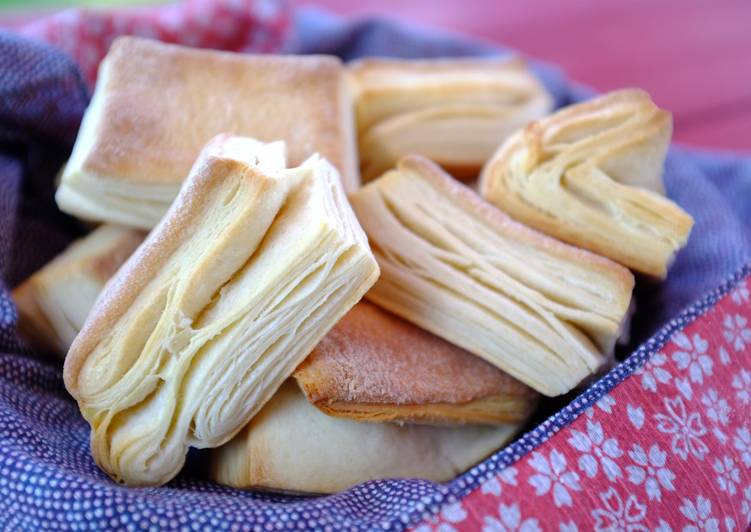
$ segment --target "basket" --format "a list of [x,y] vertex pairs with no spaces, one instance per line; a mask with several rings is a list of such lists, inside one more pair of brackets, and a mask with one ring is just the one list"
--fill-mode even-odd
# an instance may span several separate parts
[[[16,313],[8,290],[60,251],[84,227],[58,211],[53,200],[54,176],[71,149],[98,63],[115,34],[134,33],[189,44],[242,51],[286,51],[335,54],[347,59],[369,55],[424,57],[503,54],[506,50],[441,34],[409,29],[380,19],[348,23],[315,11],[301,11],[290,36],[290,15],[280,3],[245,0],[194,0],[181,5],[118,13],[71,12],[40,21],[20,30],[25,37],[0,33],[0,255],[3,286],[0,301],[0,522],[7,529],[71,528],[251,530],[307,529],[532,530],[619,530],[746,529],[751,519],[751,157],[716,154],[674,147],[667,158],[665,178],[669,196],[697,220],[688,246],[679,254],[667,280],[659,285],[640,281],[635,295],[638,308],[630,344],[621,350],[621,363],[601,379],[564,401],[559,410],[517,440],[451,482],[443,485],[417,479],[373,481],[333,496],[308,498],[233,490],[205,481],[200,466],[189,467],[166,487],[132,489],[113,484],[95,465],[88,452],[88,427],[62,385],[60,366],[29,352],[15,334]],[[568,82],[555,68],[535,63],[535,70],[561,105],[587,97],[588,91]]]

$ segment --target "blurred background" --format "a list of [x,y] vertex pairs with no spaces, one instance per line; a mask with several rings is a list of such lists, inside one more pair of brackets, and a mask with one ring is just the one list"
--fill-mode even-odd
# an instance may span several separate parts
[[[540,0],[533,2],[520,0],[287,0],[290,9],[319,8],[348,18],[387,17],[415,25],[435,28],[513,47],[530,56],[554,63],[563,68],[569,77],[601,91],[625,87],[640,87],[650,92],[657,104],[675,113],[675,141],[704,147],[731,150],[751,150],[751,0]],[[0,27],[17,27],[37,18],[74,5],[122,9],[126,6],[166,3],[147,0],[85,0],[76,2],[56,0],[0,0]]]

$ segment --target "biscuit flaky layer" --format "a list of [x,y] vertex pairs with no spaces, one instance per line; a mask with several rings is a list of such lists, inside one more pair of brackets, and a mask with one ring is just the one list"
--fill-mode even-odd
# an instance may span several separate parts
[[340,60],[332,56],[291,56],[253,55],[194,49],[133,37],[121,37],[116,40],[102,63],[91,103],[86,112],[71,158],[64,171],[56,199],[60,208],[83,219],[107,221],[149,229],[157,223],[170,205],[202,147],[217,134],[228,133],[256,138],[264,142],[287,141],[290,166],[297,166],[314,153],[318,153],[338,168],[346,190],[357,188],[358,183],[353,116],[350,99]]
[[19,330],[23,337],[40,349],[64,356],[81,327],[105,284],[145,238],[145,233],[138,230],[107,224],[101,226],[72,244],[61,254],[14,289],[12,296],[19,311]]
[[251,139],[218,137],[204,149],[169,212],[105,289],[71,348],[65,363],[65,383],[92,427],[91,448],[97,463],[112,477],[130,485],[156,485],[169,481],[181,468],[188,446],[215,447],[227,441],[254,415],[336,321],[360,298],[378,277],[378,269],[364,235],[347,202],[335,168],[316,156],[294,169],[273,168],[280,162]]
[[361,301],[327,334],[293,375],[310,402],[327,414],[363,421],[387,421],[433,423],[504,423],[525,421],[536,404],[537,393],[483,360],[367,301]]
[[621,90],[572,106],[531,124],[506,141],[484,168],[481,177],[481,194],[514,218],[547,234],[610,258],[638,272],[658,278],[664,278],[676,252],[686,244],[693,222],[692,218],[677,205],[663,196],[662,170],[672,131],[671,114],[657,108],[647,94],[638,90]]
[[562,243],[516,223],[422,157],[412,156],[402,159],[397,168],[349,196],[381,267],[382,276],[368,295],[368,299],[423,328],[479,356],[538,391],[551,396],[565,393],[603,366],[623,326],[629,306],[634,279],[628,270],[606,259]]
[[552,108],[552,98],[519,57],[485,59],[431,59],[425,60],[367,59],[354,62],[347,67],[354,94],[362,175],[365,181],[375,178],[394,166],[402,155],[419,154],[434,160],[457,178],[474,178],[499,145],[519,128],[549,112]]
[[392,423],[363,423],[325,415],[308,402],[293,381],[287,381],[257,416],[230,443],[212,451],[209,473],[213,480],[226,485],[243,488],[257,488],[312,493],[335,493],[369,480],[388,478],[422,478],[440,482],[448,481],[478,462],[509,441],[521,427],[517,424],[494,426],[463,425],[455,426],[399,425]]

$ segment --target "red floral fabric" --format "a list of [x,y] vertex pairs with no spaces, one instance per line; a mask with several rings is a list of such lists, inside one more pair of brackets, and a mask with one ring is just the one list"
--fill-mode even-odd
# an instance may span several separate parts
[[415,528],[419,532],[464,530],[505,531],[557,531],[596,530],[657,531],[746,530],[751,522],[751,276],[700,317],[678,332],[641,367],[566,427],[522,459],[478,487],[460,501],[444,505],[437,516]]
[[106,53],[115,37],[122,35],[135,35],[192,46],[236,51],[264,53],[282,51],[290,25],[290,15],[285,3],[277,0],[187,0],[173,5],[113,11],[78,9],[67,10],[32,23],[20,30],[23,35],[43,40],[62,49],[75,58],[90,85],[94,84],[99,63]]

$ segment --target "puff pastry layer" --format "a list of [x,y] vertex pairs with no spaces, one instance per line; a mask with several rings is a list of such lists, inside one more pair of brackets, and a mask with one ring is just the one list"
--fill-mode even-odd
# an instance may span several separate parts
[[599,97],[585,103],[571,106],[531,124],[508,139],[483,169],[480,186],[482,195],[517,220],[559,239],[608,257],[638,272],[658,278],[664,278],[676,252],[686,244],[693,222],[692,218],[677,205],[663,196],[662,170],[672,131],[671,115],[655,106],[647,94],[638,90],[622,90]]
[[349,196],[354,210],[367,233],[383,274],[367,297],[375,303],[490,362],[541,393],[552,396],[564,393],[603,366],[622,328],[629,306],[634,281],[630,271],[604,258],[570,246],[514,222],[425,158],[410,156],[401,160],[397,169],[388,173]]
[[230,443],[212,451],[210,476],[219,483],[242,488],[258,488],[311,493],[334,493],[368,480],[388,478],[422,478],[440,482],[447,481],[483,459],[509,441],[519,429],[519,425],[484,426],[468,425],[445,427],[383,423],[362,423],[325,415],[310,404],[292,381],[287,381],[257,416]]
[[474,178],[502,141],[523,125],[548,113],[552,107],[552,98],[519,57],[497,59],[455,59],[421,60],[367,59],[349,64],[348,71],[354,90],[362,176],[365,181],[375,178],[394,166],[401,156],[413,153],[423,155],[439,163],[453,175],[460,178]]
[[103,225],[73,243],[61,254],[14,289],[12,295],[19,312],[19,332],[26,340],[39,349],[57,354],[62,358],[67,352],[73,340],[80,330],[89,312],[106,283],[145,238],[145,232],[113,225]]
[[287,142],[289,163],[295,167],[313,153],[319,153],[337,167],[347,190],[357,188],[358,180],[351,102],[340,60],[332,56],[290,56],[252,55],[193,49],[134,37],[121,37],[116,40],[102,63],[91,103],[85,114],[71,158],[64,171],[56,200],[62,210],[88,220],[113,222],[148,229],[155,225],[168,208],[202,147],[216,134],[227,133],[251,137],[267,142],[281,140]]
[[379,272],[364,235],[347,202],[335,168],[316,155],[295,169],[271,168],[280,161],[260,157],[267,154],[254,140],[221,136],[205,147],[169,212],[105,289],[72,346],[65,363],[65,383],[91,427],[91,450],[98,464],[115,479],[130,485],[159,485],[171,479],[181,468],[188,447],[215,447],[225,442],[245,425],[325,334],[374,282]]
[[309,401],[326,414],[363,421],[387,421],[433,423],[498,423],[521,422],[528,418],[537,401],[537,393],[483,360],[367,301],[361,301],[327,334],[293,374]]

